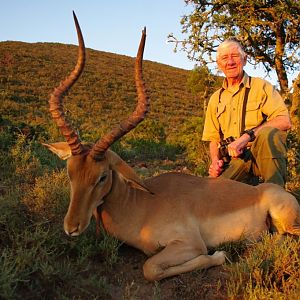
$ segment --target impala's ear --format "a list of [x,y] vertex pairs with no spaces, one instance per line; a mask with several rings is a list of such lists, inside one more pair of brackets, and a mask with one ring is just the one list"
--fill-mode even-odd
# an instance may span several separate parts
[[107,150],[106,152],[106,156],[112,169],[116,171],[120,174],[121,174],[123,178],[127,181],[128,185],[132,186],[133,187],[147,192],[152,193],[145,184],[139,177],[132,168],[115,153],[111,150]]
[[60,159],[65,160],[72,156],[71,150],[67,142],[59,142],[50,144],[42,143],[42,145],[46,147],[52,152],[56,154]]

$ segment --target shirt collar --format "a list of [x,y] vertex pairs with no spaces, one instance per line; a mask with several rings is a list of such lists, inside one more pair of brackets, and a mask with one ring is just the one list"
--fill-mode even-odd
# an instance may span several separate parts
[[[250,83],[248,74],[244,71],[244,74],[242,80],[239,85],[240,86],[242,85],[248,88],[250,88]],[[222,87],[224,90],[228,88],[227,80],[225,77],[223,81]]]

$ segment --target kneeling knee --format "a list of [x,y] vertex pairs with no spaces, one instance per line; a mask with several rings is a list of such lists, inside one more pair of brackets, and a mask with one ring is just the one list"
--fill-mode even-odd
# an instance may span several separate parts
[[256,139],[260,139],[273,141],[273,142],[277,140],[278,141],[280,141],[285,142],[286,138],[286,132],[278,129],[276,128],[271,127],[267,126],[269,127],[264,127],[260,129],[257,135]]

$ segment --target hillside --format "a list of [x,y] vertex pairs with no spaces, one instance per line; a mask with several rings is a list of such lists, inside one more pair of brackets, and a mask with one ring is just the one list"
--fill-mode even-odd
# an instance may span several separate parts
[[[51,92],[67,75],[73,68],[76,62],[77,54],[77,46],[54,43],[29,43],[8,41],[0,43],[0,131],[21,132],[34,136],[38,142],[51,142],[63,140],[48,111],[48,100]],[[139,160],[167,159],[181,153],[178,147],[185,150],[185,165],[190,162],[199,169],[192,171],[197,174],[206,175],[209,158],[206,146],[201,140],[203,121],[202,115],[203,103],[188,88],[191,71],[181,69],[150,61],[143,61],[143,72],[148,94],[150,98],[150,111],[144,121],[122,139],[122,143],[128,141],[121,151],[127,151],[134,148],[135,156],[139,156]],[[83,140],[94,142],[125,118],[134,110],[136,103],[136,91],[134,81],[134,58],[121,55],[87,49],[86,65],[83,74],[65,98],[65,106],[68,117],[79,131]],[[297,158],[298,140],[291,136],[288,142],[289,150],[289,178],[297,182]],[[139,140],[149,140],[151,144],[139,144]],[[153,151],[152,155],[141,153],[146,150]],[[126,160],[133,155],[125,155]],[[153,142],[157,144],[154,152]]]
[[[48,99],[52,90],[68,73],[73,67],[76,61],[77,46],[49,43],[0,42],[0,110],[2,123],[12,122],[16,125],[23,123],[33,127],[40,126],[45,129],[49,126]],[[87,49],[86,67],[80,79],[66,98],[65,105],[71,116],[73,122],[79,129],[83,137],[97,132],[96,136],[109,128],[127,115],[134,109],[136,102],[136,95],[134,81],[134,58],[120,55]],[[143,61],[144,77],[151,102],[151,109],[147,120],[153,120],[163,128],[167,136],[175,134],[189,116],[199,116],[201,105],[189,91],[186,86],[189,71],[149,61]]]

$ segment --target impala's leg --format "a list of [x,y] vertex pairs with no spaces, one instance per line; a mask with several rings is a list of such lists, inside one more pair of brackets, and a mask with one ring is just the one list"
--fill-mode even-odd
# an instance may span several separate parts
[[196,269],[209,268],[209,267],[223,264],[225,261],[225,253],[221,251],[217,251],[212,255],[207,255],[207,250],[202,240],[203,247],[200,248],[195,246],[194,242],[187,243],[185,240],[184,242],[178,241],[174,241],[169,244],[161,251],[150,258],[146,261],[143,267],[144,273],[145,278],[150,281],[157,281],[162,279],[168,277],[191,271]]
[[272,197],[271,204],[270,212],[269,212],[273,222],[276,228],[280,234],[288,233],[294,235],[300,236],[300,208],[298,203],[295,197],[289,193],[285,192],[284,190],[280,191],[276,195]]

